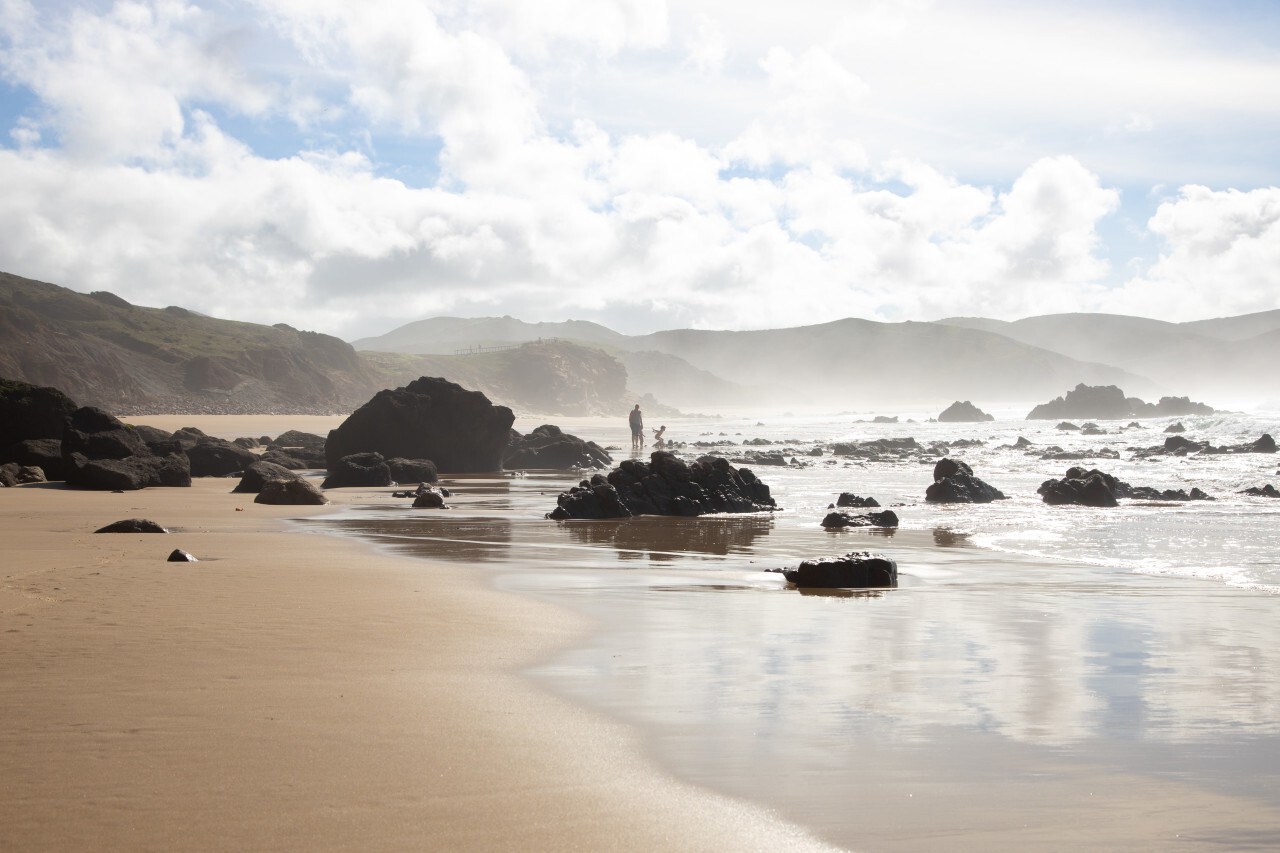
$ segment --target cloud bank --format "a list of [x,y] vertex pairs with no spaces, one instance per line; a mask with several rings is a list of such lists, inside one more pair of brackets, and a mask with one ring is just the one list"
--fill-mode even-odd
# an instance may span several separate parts
[[[556,3],[284,0],[199,5],[172,0],[36,6],[26,0],[0,0],[8,142],[0,151],[0,269],[85,290],[107,289],[142,305],[180,305],[221,317],[292,324],[356,338],[426,316],[510,314],[527,319],[593,319],[631,333],[671,327],[756,328],[819,322],[849,316],[908,321],[969,314],[1010,318],[1057,311],[1112,311],[1180,320],[1280,308],[1280,196],[1265,168],[1243,176],[1255,182],[1212,188],[1191,181],[1154,203],[1148,195],[1152,156],[1135,156],[1125,147],[1217,109],[1227,132],[1236,119],[1267,127],[1280,108],[1238,91],[1219,103],[1204,78],[1188,84],[1186,64],[1223,84],[1277,91],[1277,58],[1162,52],[1149,32],[1138,57],[1165,80],[1121,78],[1105,98],[1097,74],[1134,72],[1122,20],[1106,31],[1074,89],[1045,61],[1068,52],[1073,32],[1048,29],[1037,55],[997,6],[963,20],[949,4],[884,3],[851,11],[805,3],[809,24],[775,26],[710,1],[674,7],[646,0]],[[991,109],[1022,109],[1026,128],[1051,118],[1076,130],[1030,143]],[[1042,100],[995,76],[993,62],[1020,57]],[[949,69],[934,67],[968,34],[981,51]],[[1163,169],[1174,177],[1197,168],[1191,151]],[[1176,113],[1165,90],[1179,86],[1186,114]],[[973,108],[963,121],[953,118],[957,102]],[[1118,219],[1138,223],[1118,241]]]

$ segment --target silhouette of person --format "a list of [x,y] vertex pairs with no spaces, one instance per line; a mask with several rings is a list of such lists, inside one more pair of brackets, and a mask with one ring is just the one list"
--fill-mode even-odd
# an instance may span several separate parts
[[643,435],[643,418],[639,404],[637,403],[629,416],[629,423],[632,435],[632,449],[638,449],[644,446]]
[[665,443],[663,437],[666,429],[665,424],[658,429],[653,431],[654,435],[654,446],[658,448],[664,447]]

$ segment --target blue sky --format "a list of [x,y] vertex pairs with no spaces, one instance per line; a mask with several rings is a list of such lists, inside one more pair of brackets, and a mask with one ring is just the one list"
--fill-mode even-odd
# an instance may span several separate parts
[[1280,308],[1280,14],[1275,3],[1055,3],[795,0],[784,7],[717,0],[546,0],[535,5],[514,0],[238,0],[99,2],[0,0],[0,269],[82,290],[108,289],[140,305],[177,304],[217,316],[299,326],[354,338],[435,314],[595,320],[629,333],[676,327],[751,328],[821,322],[845,316],[904,321],[977,314],[1009,319],[1054,311],[1103,311],[1184,320]]

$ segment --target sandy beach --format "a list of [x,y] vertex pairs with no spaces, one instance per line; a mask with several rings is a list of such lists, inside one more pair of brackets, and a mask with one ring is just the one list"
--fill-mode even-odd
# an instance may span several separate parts
[[[761,808],[675,780],[653,765],[634,730],[544,692],[517,674],[591,628],[583,618],[535,599],[499,592],[453,565],[394,556],[353,540],[307,533],[287,520],[327,513],[329,508],[267,507],[230,492],[235,481],[203,478],[190,489],[154,489],[122,494],[70,491],[57,484],[0,489],[0,534],[5,542],[0,595],[0,850],[828,850]],[[167,429],[189,424],[226,437],[321,428],[289,418],[209,418],[136,418]],[[170,529],[170,535],[93,534],[97,527],[132,516],[150,518]],[[197,556],[197,563],[166,563],[174,547]]]

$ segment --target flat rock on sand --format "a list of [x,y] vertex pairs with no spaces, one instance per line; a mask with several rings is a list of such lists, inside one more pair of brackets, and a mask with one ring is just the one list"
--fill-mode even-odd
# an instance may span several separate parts
[[[609,850],[831,850],[750,805],[679,782],[654,770],[631,730],[551,697],[513,673],[567,641],[585,623],[544,603],[496,592],[446,566],[380,554],[354,540],[281,532],[285,519],[325,512],[325,508],[265,506],[229,492],[226,480],[199,480],[183,490],[156,488],[125,494],[52,489],[0,489],[0,535],[6,543],[5,570],[0,578],[0,713],[0,849],[11,850]],[[175,571],[166,561],[168,537],[94,537],[95,520],[147,514],[183,529],[183,545],[201,556],[200,571]]]

